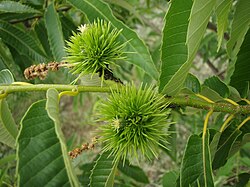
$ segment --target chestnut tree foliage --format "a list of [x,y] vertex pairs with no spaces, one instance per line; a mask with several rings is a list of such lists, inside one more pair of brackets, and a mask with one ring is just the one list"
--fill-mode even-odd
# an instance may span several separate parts
[[[250,70],[250,0],[174,0],[170,1],[148,0],[29,0],[2,0],[0,4],[0,167],[0,186],[83,186],[104,187],[121,186],[150,186],[179,187],[200,186],[204,187],[223,186],[250,186],[250,96],[249,92]],[[95,91],[99,100],[93,103],[94,126],[95,130],[93,139],[81,145],[75,145],[73,139],[66,136],[62,128],[66,128],[61,119],[62,111],[60,100],[64,97],[77,97],[86,95]],[[147,167],[152,167],[159,176],[151,177]],[[28,107],[18,104],[31,100],[32,104]],[[77,112],[84,113],[79,107]]]

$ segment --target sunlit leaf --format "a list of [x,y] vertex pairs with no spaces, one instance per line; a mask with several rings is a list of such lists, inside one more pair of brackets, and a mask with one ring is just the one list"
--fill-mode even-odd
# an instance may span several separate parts
[[[182,70],[183,65],[187,60],[188,52],[186,44],[186,38],[188,27],[188,21],[192,5],[192,0],[175,0],[177,1],[172,1],[171,5],[166,15],[165,20],[165,25],[163,31],[163,35],[161,51],[161,60],[162,62],[161,69],[159,90],[164,93],[167,93],[168,95],[175,94],[182,85],[188,72],[187,68],[186,71]],[[175,76],[179,80],[172,81]]]
[[242,44],[245,36],[249,28],[250,22],[250,1],[248,0],[239,0],[238,2],[237,0],[236,8],[233,19],[232,28],[230,36],[230,39],[227,44],[227,51],[229,55],[232,59],[234,59],[239,51]]
[[137,66],[143,70],[155,79],[159,78],[158,77],[158,72],[154,64],[151,56],[148,49],[141,39],[139,37],[136,32],[135,32],[127,26],[117,19],[113,15],[111,10],[107,4],[99,0],[84,0],[86,1],[78,0],[68,0],[68,2],[85,14],[86,14],[89,20],[92,21],[96,19],[97,17],[105,19],[111,22],[112,26],[113,26],[119,29],[123,29],[121,36],[123,40],[123,41],[127,42],[126,49],[126,50],[130,52],[127,54],[128,61],[133,64]]
[[226,31],[228,24],[228,16],[230,9],[232,5],[232,0],[216,0],[216,8],[215,10],[217,22],[217,26],[218,44],[217,51],[218,51],[220,47],[224,36],[224,32]]

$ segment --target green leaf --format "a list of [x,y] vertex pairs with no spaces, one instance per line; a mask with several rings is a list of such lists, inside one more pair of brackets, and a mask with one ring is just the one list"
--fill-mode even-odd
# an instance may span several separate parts
[[250,78],[249,74],[250,70],[250,62],[249,64],[250,58],[250,28],[247,33],[244,41],[242,45],[238,54],[237,59],[235,65],[235,69],[233,75],[231,76],[230,85],[231,85],[237,89],[242,97],[247,97],[248,95],[249,86]]
[[0,21],[0,36],[5,43],[11,46],[16,49],[19,53],[29,57],[35,61],[40,63],[45,61],[45,58],[46,56],[42,50],[41,50],[39,45],[36,39],[26,32],[17,27],[14,26],[6,22]]
[[17,160],[18,182],[18,186],[64,186],[62,185],[68,186],[70,184],[66,169],[64,160],[62,154],[59,138],[56,133],[55,126],[54,122],[50,119],[45,109],[46,101],[42,100],[33,104],[28,110],[21,122],[21,127],[17,143]]
[[230,9],[232,5],[232,0],[216,0],[216,7],[215,11],[217,22],[217,26],[218,44],[217,51],[219,51],[219,49],[221,46],[222,41],[224,37],[224,32],[226,31],[228,24],[228,15],[230,11]]
[[0,142],[1,142],[13,148],[15,147],[15,142],[17,134],[18,133],[17,126],[14,120],[10,111],[7,103],[5,99],[1,99],[0,102]]
[[123,41],[127,42],[126,48],[129,53],[127,53],[128,61],[133,64],[137,66],[143,70],[155,79],[159,78],[158,77],[158,72],[154,64],[151,56],[148,49],[141,39],[139,37],[136,32],[135,32],[127,26],[120,21],[115,18],[109,6],[105,3],[99,0],[84,0],[86,1],[78,0],[69,0],[67,1],[82,12],[86,14],[89,20],[92,21],[98,17],[101,18],[105,19],[108,21],[110,21],[113,26],[119,29],[123,29],[121,36],[123,40]]
[[48,38],[51,48],[54,59],[59,62],[66,56],[66,53],[64,49],[64,40],[62,30],[61,23],[59,19],[58,15],[52,2],[47,8],[45,12],[45,25],[47,29]]
[[20,74],[18,73],[20,73],[18,68],[17,65],[13,59],[12,55],[8,47],[3,43],[2,39],[0,39],[0,59],[1,57],[3,62],[5,66],[5,67],[12,71],[12,73],[16,76]]
[[213,169],[217,169],[224,165],[227,161],[229,153],[232,147],[232,146],[241,133],[241,131],[236,129],[234,130],[231,129],[233,128],[228,128],[221,134],[220,138],[216,152],[214,157],[213,164]]
[[[182,85],[186,77],[188,71],[187,69],[183,70],[181,69],[187,60],[188,53],[186,43],[186,38],[188,27],[188,21],[192,5],[192,0],[176,0],[172,1],[171,5],[165,17],[165,25],[163,31],[163,41],[161,49],[161,62],[162,60],[161,72],[159,82],[160,82],[159,87],[160,91],[169,95],[174,95]],[[175,79],[173,78],[176,77],[180,80],[179,81]]]
[[202,86],[201,91],[201,93],[200,94],[206,97],[215,102],[220,101],[224,100],[222,99],[224,98],[220,96],[217,92],[206,86]]
[[14,81],[14,79],[12,73],[7,69],[3,69],[5,70],[1,70],[0,73],[0,85],[12,84]]
[[227,51],[230,57],[233,59],[235,58],[239,51],[242,43],[247,32],[249,28],[250,22],[250,1],[248,0],[239,0],[238,2],[237,0],[236,9],[234,15],[232,26],[231,34],[230,35],[230,39],[227,44]]
[[214,76],[209,78],[204,81],[204,85],[215,91],[217,93],[222,97],[225,98],[227,98],[229,95],[230,94],[229,89],[225,83],[221,81],[218,77]]
[[63,131],[62,133],[59,117],[59,94],[57,90],[52,88],[47,91],[47,96],[46,109],[49,117],[53,120],[55,127],[55,132],[59,140],[59,141],[61,148],[63,158],[68,177],[69,177],[69,181],[72,187],[73,186],[78,186],[78,181],[76,176],[74,172],[70,161],[69,158],[66,145],[64,138]]
[[211,159],[209,147],[209,131],[207,131],[204,141],[203,142],[202,138],[197,135],[191,135],[188,141],[184,154],[181,166],[180,177],[180,181],[181,187],[190,187],[188,186],[192,184],[200,177],[202,177],[204,184],[205,187],[209,187],[214,186],[213,183],[211,164]]
[[188,61],[192,61],[194,58],[199,47],[201,41],[205,32],[207,25],[216,2],[216,0],[194,0],[194,1],[191,12],[190,19],[188,27],[187,39],[188,53]]
[[16,155],[15,154],[11,154],[9,155],[8,155],[0,159],[0,167],[2,167],[2,166],[11,162],[14,162],[16,158]]
[[125,163],[119,162],[118,167],[119,170],[126,175],[134,179],[135,181],[140,182],[146,184],[150,183],[149,182],[148,178],[144,172],[140,167],[132,165],[130,165],[130,164],[126,159]]
[[[162,40],[167,42],[171,39],[172,42],[167,45],[162,47],[162,62],[166,64],[162,67],[162,71],[160,79],[160,85],[159,90],[165,94],[172,96],[177,94],[182,87],[190,68],[191,68],[193,60],[199,47],[201,41],[205,32],[212,11],[215,4],[215,0],[194,0],[193,3],[190,15],[190,17],[188,17],[192,1],[183,1],[185,0],[179,2],[177,8],[179,7],[178,11],[175,9],[168,15],[167,13],[166,20],[166,24],[164,30],[164,37],[171,37]],[[170,19],[172,23],[169,29],[168,27],[168,19]],[[168,58],[172,59],[171,63],[169,62],[169,66],[166,62]],[[175,2],[177,5],[177,1],[173,1],[171,7]],[[185,2],[189,2],[184,7],[183,3],[187,3]],[[166,33],[167,30],[170,33]],[[171,17],[175,17],[174,19]]]
[[40,20],[35,26],[34,29],[37,36],[37,37],[42,45],[44,50],[46,53],[46,54],[51,61],[53,58],[52,52],[50,46],[48,39],[47,31],[45,27],[44,20]]
[[27,5],[22,4],[18,2],[12,1],[1,1],[0,4],[0,12],[4,12],[19,13],[41,13],[41,12]]
[[53,122],[53,120],[58,119],[58,95],[55,90],[49,90],[47,94],[48,98],[48,101],[44,100],[34,103],[28,110],[21,122],[21,129],[18,138],[17,156],[18,156],[17,162],[18,180],[19,186],[79,186],[74,180],[71,173],[72,173],[68,157],[66,158],[67,153],[64,148],[65,146],[62,141],[61,131],[57,120]]
[[90,178],[90,186],[93,187],[112,187],[114,183],[115,172],[117,168],[117,163],[114,162],[114,158],[113,156],[109,156],[110,153],[108,152],[103,152],[97,160],[91,173]]
[[187,77],[184,83],[183,88],[185,88],[189,90],[193,93],[196,93],[197,94],[201,92],[201,86],[199,81],[198,78],[193,75],[189,73],[187,76]]
[[[5,99],[0,99],[0,142],[1,142],[13,148],[15,147],[15,140],[18,132],[16,124],[9,109],[8,105]],[[6,84],[10,84],[15,81],[11,73],[8,69],[6,69],[1,71],[0,72],[0,85]]]
[[170,171],[164,174],[162,183],[163,187],[173,187],[177,186],[177,180],[179,175],[178,171]]

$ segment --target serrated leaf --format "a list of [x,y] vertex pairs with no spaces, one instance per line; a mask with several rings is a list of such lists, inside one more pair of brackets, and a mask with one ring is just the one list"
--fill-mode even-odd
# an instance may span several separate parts
[[40,20],[35,26],[34,29],[37,36],[37,37],[42,45],[44,50],[46,53],[46,54],[51,61],[53,58],[52,52],[50,46],[48,39],[47,31],[45,27],[44,20]]
[[64,49],[65,43],[64,45],[64,40],[62,30],[61,23],[59,19],[58,14],[56,11],[53,3],[51,3],[47,8],[45,12],[45,25],[47,29],[48,38],[51,48],[54,59],[59,62],[66,56],[66,53]]
[[171,5],[165,17],[165,25],[163,31],[163,41],[161,49],[161,62],[162,60],[160,79],[159,78],[160,83],[159,88],[160,91],[169,95],[172,93],[171,89],[174,89],[173,94],[177,91],[174,90],[181,86],[185,79],[185,75],[181,75],[184,77],[184,80],[180,79],[180,81],[176,81],[174,88],[172,81],[173,77],[177,76],[178,71],[183,65],[187,60],[188,53],[186,43],[186,38],[188,27],[188,21],[192,5],[192,0],[175,0],[177,1],[172,1]]
[[224,165],[227,162],[228,156],[233,144],[236,140],[237,138],[241,133],[241,131],[236,129],[232,130],[231,128],[226,128],[228,129],[224,130],[220,137],[220,138],[216,152],[214,158],[212,165],[213,165],[213,169],[217,169]]
[[238,53],[243,42],[245,36],[249,28],[250,22],[250,1],[248,0],[239,0],[238,2],[237,0],[236,9],[234,15],[232,24],[232,28],[229,41],[228,40],[227,47],[227,51],[230,57],[230,58],[234,59]]
[[1,1],[0,4],[0,12],[4,12],[17,13],[41,13],[41,12],[27,5],[19,3],[20,2],[10,1]]
[[[170,95],[170,96],[175,95],[179,92],[182,87],[188,73],[192,65],[195,56],[206,29],[211,14],[213,10],[215,4],[215,0],[194,0],[193,3],[190,15],[190,17],[186,18],[187,14],[183,19],[177,15],[185,13],[182,11],[178,11],[173,13],[174,16],[177,16],[175,20],[173,20],[176,24],[171,27],[175,29],[179,28],[188,23],[187,31],[185,25],[184,30],[179,30],[175,33],[181,33],[186,37],[184,43],[182,38],[181,40],[171,44],[170,47],[176,47],[172,49],[173,53],[174,54],[168,55],[168,58],[171,58],[176,55],[180,57],[176,59],[172,62],[172,66],[168,66],[169,70],[162,70],[162,75],[166,73],[163,72],[170,72],[166,75],[171,75],[167,78],[165,77],[160,83],[160,91],[165,94]],[[161,53],[165,54],[167,50],[163,48]],[[186,21],[179,23],[179,19],[184,20]],[[185,1],[178,6],[182,6]],[[190,8],[189,9],[183,10],[188,12]],[[175,68],[177,63],[179,67]],[[177,40],[175,36],[173,40]],[[188,54],[186,57],[186,49]],[[186,59],[183,58],[183,53]],[[176,0],[171,3],[177,2]],[[180,64],[177,62],[182,61]]]
[[228,15],[230,11],[230,9],[232,5],[232,0],[216,0],[216,6],[215,11],[217,23],[217,27],[218,43],[217,51],[219,51],[219,49],[221,45],[224,35],[225,30],[226,31],[228,24]]
[[17,65],[13,59],[12,55],[8,47],[3,42],[1,38],[0,41],[0,59],[2,58],[3,63],[5,66],[7,68],[12,71],[13,74],[17,76],[20,73],[18,68]]
[[12,84],[14,81],[14,79],[12,73],[7,69],[3,69],[5,70],[1,70],[0,73],[0,85]]
[[180,177],[180,181],[181,187],[188,187],[192,184],[200,177],[203,179],[204,185],[206,187],[210,187],[214,186],[213,183],[211,164],[211,159],[209,147],[209,132],[208,130],[205,137],[204,142],[203,142],[202,138],[197,135],[191,135],[188,141],[184,154],[181,166]]
[[18,158],[17,162],[18,168],[18,182],[19,186],[79,186],[76,178],[72,170],[66,148],[63,139],[63,135],[61,131],[59,121],[58,106],[59,102],[58,97],[58,92],[54,89],[49,89],[47,93],[47,102],[44,100],[34,103],[29,109],[22,120],[21,125],[21,130],[18,139],[18,147],[17,152]]
[[95,164],[90,176],[90,186],[93,187],[112,187],[114,183],[115,172],[117,168],[117,163],[114,162],[114,158],[113,156],[109,156],[110,153],[109,152],[105,152],[100,155]]
[[59,94],[57,90],[52,88],[48,90],[46,95],[47,97],[46,108],[49,118],[53,120],[55,127],[55,132],[59,140],[60,145],[64,162],[66,171],[70,182],[71,186],[79,186],[77,178],[74,172],[70,161],[69,158],[65,141],[63,133],[61,129],[61,126],[59,118]]
[[135,181],[140,182],[146,184],[150,183],[149,182],[148,178],[144,172],[140,167],[132,165],[130,165],[130,164],[126,159],[125,163],[119,162],[118,167],[119,170],[126,175],[134,179]]
[[208,87],[220,95],[221,97],[226,98],[230,95],[229,89],[225,83],[221,81],[218,77],[214,76],[209,78],[208,78],[204,81],[204,85]]
[[242,97],[248,97],[249,84],[250,80],[250,74],[249,76],[250,68],[250,62],[249,64],[250,58],[250,29],[249,29],[246,35],[243,43],[237,56],[237,59],[235,65],[235,69],[233,75],[231,76],[230,85],[231,85],[237,89]]
[[31,36],[31,35],[17,27],[14,26],[6,22],[2,21],[0,21],[0,36],[5,43],[16,49],[19,53],[29,57],[33,60],[40,63],[45,61],[46,56],[42,50],[40,48],[38,43],[36,39]]
[[70,186],[69,178],[67,174],[66,168],[60,144],[59,137],[57,136],[54,122],[50,119],[45,108],[46,100],[42,100],[35,103],[31,105],[21,122],[21,127],[17,143],[17,158],[18,186],[61,186]]
[[127,26],[117,19],[115,17],[112,13],[112,12],[109,6],[105,3],[99,0],[84,0],[86,1],[78,0],[68,0],[68,2],[85,14],[86,14],[89,20],[92,21],[98,17],[101,18],[106,19],[106,20],[111,22],[112,26],[113,26],[119,29],[123,29],[122,34],[121,32],[121,37],[123,41],[128,42],[125,50],[131,52],[127,54],[128,61],[133,64],[137,66],[143,70],[149,75],[155,79],[157,80],[159,74],[154,64],[151,56],[148,49],[141,39],[139,37],[136,32],[135,32]]
[[1,142],[13,148],[15,147],[15,143],[17,134],[18,133],[17,126],[8,107],[8,105],[5,99],[1,99],[0,102],[0,142]]

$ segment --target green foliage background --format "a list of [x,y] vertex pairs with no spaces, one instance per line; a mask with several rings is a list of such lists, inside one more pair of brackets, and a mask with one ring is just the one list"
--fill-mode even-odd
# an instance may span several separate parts
[[[250,122],[249,118],[250,44],[250,0],[174,0],[170,2],[157,0],[57,0],[29,0],[15,1],[5,0],[0,2],[0,71],[0,143],[0,186],[89,186],[154,186],[208,186],[249,186],[250,170]],[[168,129],[173,133],[168,137],[169,149],[162,149],[158,159],[148,163],[143,160],[139,163],[113,163],[113,157],[108,157],[108,153],[101,154],[99,144],[95,149],[84,152],[72,161],[68,156],[68,152],[84,142],[91,142],[90,133],[96,129],[93,118],[89,116],[101,98],[106,98],[105,94],[82,93],[73,99],[64,97],[59,101],[59,90],[52,88],[45,92],[36,94],[23,92],[6,95],[9,86],[16,81],[26,81],[23,75],[25,69],[33,64],[46,63],[53,61],[60,62],[66,57],[65,43],[81,24],[92,22],[97,18],[104,19],[110,22],[112,26],[122,31],[119,41],[127,43],[125,50],[129,52],[126,60],[118,60],[119,67],[113,67],[114,74],[125,83],[133,82],[138,86],[142,83],[153,84],[157,87],[160,93],[165,95],[172,101],[169,122],[174,122]],[[43,81],[35,79],[27,82],[34,84],[68,84],[76,78],[65,69],[51,74]],[[101,86],[98,77],[91,80],[84,76],[78,84],[90,86]],[[208,111],[212,114],[207,121]],[[228,118],[233,120],[226,124]],[[206,101],[199,96],[205,96]],[[208,128],[202,129],[208,124]]]

